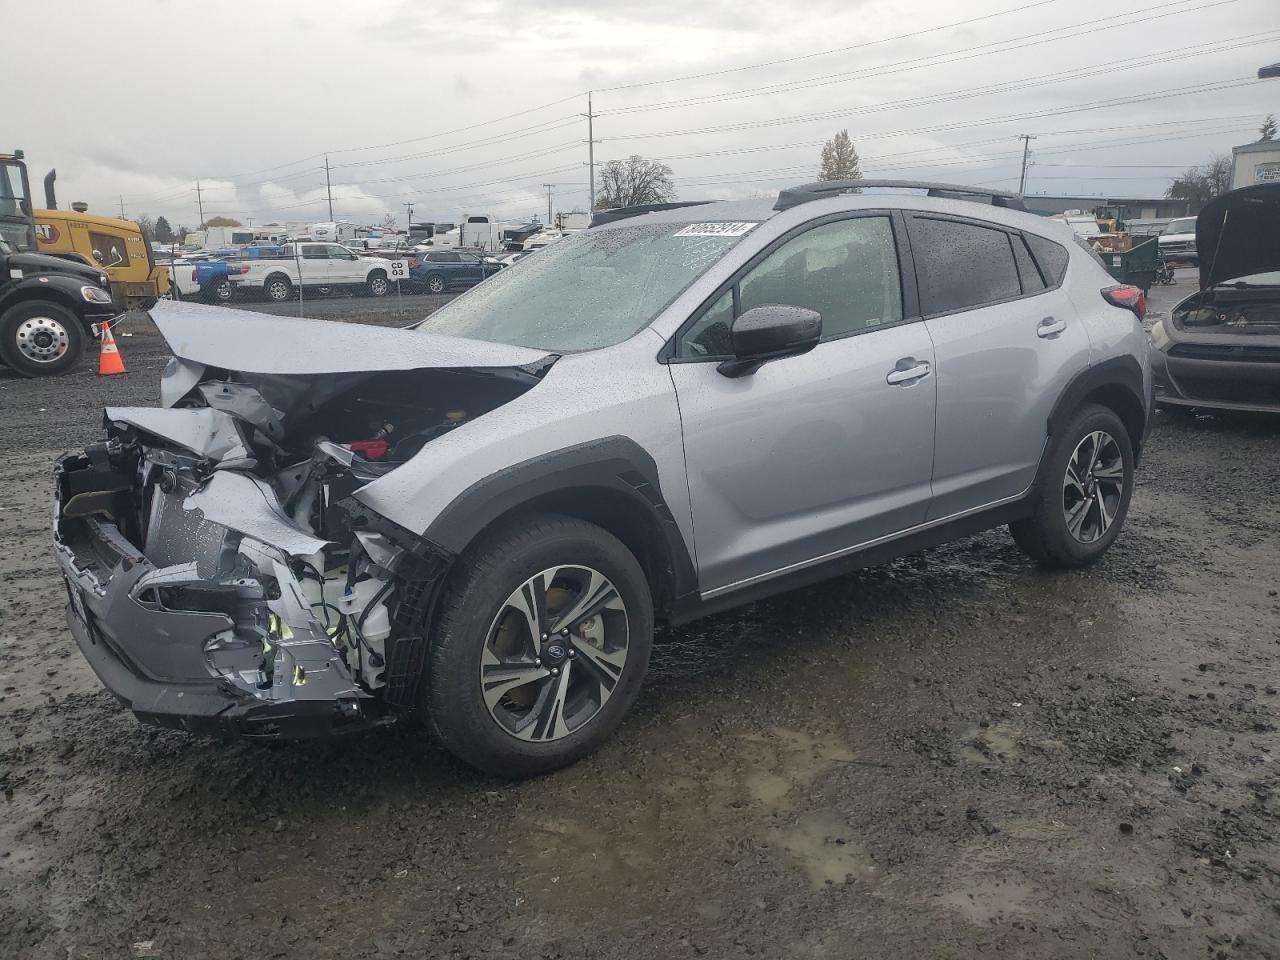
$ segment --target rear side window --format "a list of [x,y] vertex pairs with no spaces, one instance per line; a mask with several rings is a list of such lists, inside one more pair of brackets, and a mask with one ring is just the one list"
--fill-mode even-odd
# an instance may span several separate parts
[[1067,249],[1057,243],[1034,234],[1026,234],[1025,238],[1046,282],[1052,287],[1061,283],[1067,267],[1069,256]]
[[918,276],[923,312],[928,315],[972,308],[985,304],[1021,296],[1022,287],[1008,234],[1003,231],[965,222],[912,217],[909,228]]
[[1045,290],[1046,285],[1037,267],[1028,250],[1023,238],[1018,236],[1010,236],[1010,241],[1012,245],[1024,294],[1030,294]]

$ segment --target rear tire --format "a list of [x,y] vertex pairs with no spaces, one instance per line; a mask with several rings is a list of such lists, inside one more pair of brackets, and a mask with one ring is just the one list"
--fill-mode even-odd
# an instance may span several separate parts
[[[424,688],[426,714],[437,737],[456,757],[486,773],[512,779],[547,773],[577,761],[608,739],[638,695],[652,646],[653,612],[648,583],[636,558],[618,539],[595,525],[562,515],[537,515],[487,535],[465,552],[451,576],[435,626],[430,665]],[[535,635],[535,624],[546,630],[547,640]],[[519,605],[529,599],[535,612]]]
[[436,273],[428,276],[426,282],[426,286],[429,293],[434,294],[440,294],[444,293],[447,285],[443,275]]
[[225,279],[209,287],[206,293],[206,298],[213,303],[227,303],[232,300],[234,293],[234,289],[229,280]]
[[1090,403],[1079,410],[1053,440],[1035,498],[1034,516],[1009,524],[1015,542],[1030,557],[1046,567],[1068,568],[1086,566],[1102,556],[1118,536],[1126,516],[1133,488],[1134,464],[1131,440],[1124,424],[1110,408]]
[[80,318],[69,308],[43,299],[18,304],[6,311],[0,319],[0,357],[11,370],[24,377],[52,376],[64,373],[76,365],[85,351],[88,335]]
[[387,296],[391,288],[390,282],[384,273],[380,271],[371,275],[368,279],[366,284],[369,295],[373,297],[378,298]]
[[274,302],[286,302],[294,297],[293,285],[287,277],[281,274],[276,274],[267,278],[264,287],[268,299]]

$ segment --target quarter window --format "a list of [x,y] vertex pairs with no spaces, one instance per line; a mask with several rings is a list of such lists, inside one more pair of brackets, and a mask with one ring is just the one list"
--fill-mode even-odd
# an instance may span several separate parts
[[732,289],[720,297],[682,336],[679,354],[688,357],[720,357],[732,355],[730,330],[734,317],[752,308],[767,304],[793,305],[813,310],[821,314],[824,341],[899,322],[904,318],[896,248],[891,223],[887,217],[861,217],[818,226],[784,243],[738,281],[736,310]]
[[971,308],[1020,296],[1022,292],[1018,269],[1008,235],[1004,231],[965,222],[914,217],[910,226],[913,253],[917,269],[923,313],[930,315]]
[[1052,287],[1061,283],[1067,267],[1069,257],[1067,249],[1055,242],[1031,233],[1026,235],[1027,242],[1046,280]]
[[1009,236],[1013,249],[1024,295],[1044,291],[1046,285],[1039,271],[1026,246],[1024,239],[1019,236]]

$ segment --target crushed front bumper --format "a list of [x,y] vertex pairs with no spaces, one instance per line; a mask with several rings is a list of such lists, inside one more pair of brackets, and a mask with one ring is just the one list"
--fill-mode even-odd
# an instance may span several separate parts
[[[231,550],[242,575],[213,577],[204,556],[153,563],[121,531],[120,503],[136,497],[131,478],[113,470],[102,458],[75,455],[62,458],[57,465],[53,520],[56,555],[68,590],[68,623],[82,652],[105,686],[144,722],[206,734],[295,739],[362,730],[386,721],[379,702],[358,685],[303,597],[284,552],[179,505],[179,519],[193,539],[225,558]],[[260,521],[265,531],[280,523],[268,506]],[[267,622],[288,625],[284,636],[268,635]]]

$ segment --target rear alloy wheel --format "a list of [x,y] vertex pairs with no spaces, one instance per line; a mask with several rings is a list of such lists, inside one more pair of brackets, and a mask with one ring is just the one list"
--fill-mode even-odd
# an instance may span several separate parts
[[496,776],[519,777],[540,774],[570,764],[597,747],[609,736],[638,694],[652,643],[652,603],[642,569],[626,547],[605,530],[577,519],[547,515],[499,532],[466,553],[454,574],[436,625],[425,705],[433,727],[445,746],[467,763]]
[[367,282],[367,288],[370,295],[374,297],[385,297],[390,291],[391,287],[390,282],[384,274],[380,273],[376,273],[369,278]]
[[0,358],[15,372],[30,377],[60,374],[74,366],[85,350],[87,337],[80,319],[66,307],[45,301],[34,301],[18,305],[6,312],[0,330]]
[[209,288],[208,295],[209,299],[215,302],[224,303],[230,302],[233,298],[234,290],[229,280],[223,279]]
[[269,299],[275,302],[283,302],[292,298],[293,294],[292,283],[284,276],[273,276],[266,281],[265,291]]
[[1109,408],[1093,404],[1082,407],[1052,441],[1035,499],[1035,515],[1009,525],[1016,542],[1030,557],[1049,567],[1079,567],[1093,562],[1102,556],[1118,535],[1126,516],[1133,488],[1134,460],[1129,434],[1120,418]]
[[446,282],[444,276],[439,274],[432,274],[427,279],[427,287],[429,292],[433,294],[440,294],[444,292],[446,287]]

